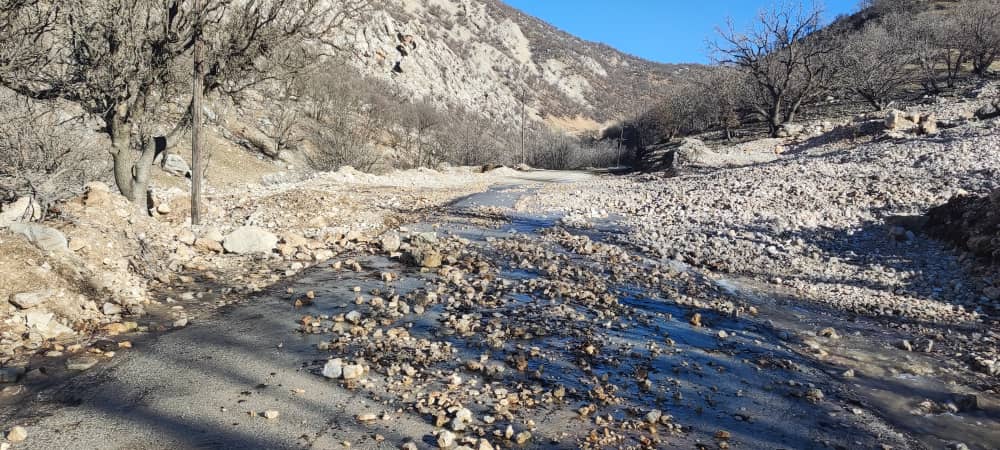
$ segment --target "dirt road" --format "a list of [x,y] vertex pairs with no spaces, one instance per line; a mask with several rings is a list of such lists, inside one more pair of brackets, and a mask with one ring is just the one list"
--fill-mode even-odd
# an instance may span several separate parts
[[[427,222],[402,229],[404,242],[423,241],[441,253],[443,268],[421,268],[374,247],[338,264],[317,268],[179,331],[133,338],[134,351],[78,376],[48,382],[0,417],[4,426],[25,425],[29,438],[16,448],[364,448],[436,447],[517,448],[942,448],[960,443],[979,450],[1000,442],[1000,403],[996,396],[935,375],[936,355],[897,352],[891,344],[906,337],[868,320],[797,302],[795,298],[748,280],[705,273],[671,260],[654,260],[614,241],[620,225],[613,217],[594,221],[593,229],[564,228],[556,216],[514,211],[515,203],[543,183],[574,182],[584,187],[591,174],[536,172],[458,201]],[[341,359],[336,371],[327,361]],[[362,372],[348,375],[348,365]]]

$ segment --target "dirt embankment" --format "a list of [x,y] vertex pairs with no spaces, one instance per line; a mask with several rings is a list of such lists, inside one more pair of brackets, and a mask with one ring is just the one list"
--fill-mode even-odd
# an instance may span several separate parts
[[394,225],[418,219],[423,213],[484,188],[510,174],[507,168],[483,174],[472,168],[421,169],[376,176],[345,168],[331,173],[298,175],[261,170],[249,175],[261,179],[259,184],[236,181],[209,189],[202,226],[190,226],[186,179],[159,173],[150,211],[141,211],[102,183],[88,184],[85,194],[58,204],[44,223],[19,223],[0,229],[0,368],[10,369],[10,378],[19,378],[39,364],[25,364],[32,357],[67,358],[79,352],[110,353],[84,347],[93,337],[182,327],[206,311],[223,306],[363,244]]
[[945,204],[930,210],[927,215],[928,219],[927,230],[933,235],[941,239],[952,243],[958,247],[993,265],[1000,265],[1000,189],[985,196],[974,196],[966,195],[955,197]]

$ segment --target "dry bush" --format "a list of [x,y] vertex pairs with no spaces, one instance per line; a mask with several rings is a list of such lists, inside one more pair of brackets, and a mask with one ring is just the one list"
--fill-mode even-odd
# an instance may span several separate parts
[[837,81],[846,90],[860,97],[874,108],[881,111],[895,98],[902,87],[913,81],[916,77],[911,68],[916,59],[911,44],[906,38],[904,27],[906,17],[896,14],[885,17],[881,22],[869,22],[862,30],[846,37],[837,54],[837,62],[839,66]]
[[22,97],[6,92],[0,92],[0,171],[0,202],[7,202],[22,196],[32,196],[46,211],[50,204],[79,193],[84,184],[95,179],[104,179],[109,172],[110,160],[107,154],[101,151],[95,137],[82,135],[78,121],[59,110],[36,104]]
[[304,115],[314,122],[306,132],[306,138],[314,144],[315,150],[304,154],[312,167],[318,170],[332,170],[348,165],[363,171],[372,171],[381,161],[381,156],[374,146],[379,136],[394,122],[392,100],[385,94],[391,91],[381,83],[361,77],[346,67],[338,70],[316,72],[303,80],[301,108],[305,111]]

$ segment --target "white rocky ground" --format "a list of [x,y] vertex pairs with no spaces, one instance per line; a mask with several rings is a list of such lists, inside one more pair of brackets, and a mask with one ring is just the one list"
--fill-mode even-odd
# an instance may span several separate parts
[[[986,194],[1000,185],[1000,134],[997,120],[973,122],[929,136],[883,133],[848,142],[820,137],[797,144],[787,143],[785,156],[773,162],[723,170],[694,169],[672,179],[653,175],[603,179],[597,182],[551,186],[518,204],[519,210],[559,211],[574,219],[570,224],[583,227],[609,214],[620,218],[625,230],[619,239],[653,257],[666,257],[722,274],[752,278],[796,297],[852,313],[898,319],[900,323],[977,324],[975,333],[953,337],[969,341],[974,354],[955,353],[991,375],[998,374],[996,314],[1000,306],[1000,274],[988,270],[982,278],[969,275],[974,262],[919,232],[918,217],[955,195],[965,193]],[[924,330],[932,337],[941,330]]]
[[[500,169],[483,175],[467,168],[366,175],[349,169],[314,176],[268,175],[261,184],[234,185],[209,192],[205,226],[187,226],[183,190],[161,190],[154,197],[154,217],[146,217],[96,183],[82,197],[66,203],[45,228],[0,233],[0,271],[32,275],[0,280],[0,294],[10,294],[3,325],[3,391],[0,424],[14,444],[51,448],[122,446],[289,448],[389,447],[412,448],[661,448],[988,448],[1000,439],[997,348],[998,273],[920,234],[918,216],[962,191],[983,194],[1000,187],[1000,122],[967,121],[957,109],[946,130],[923,136],[905,128],[859,135],[853,122],[821,127],[813,138],[770,140],[715,151],[669,178],[660,174],[619,177]],[[75,342],[90,332],[98,330],[97,341]],[[170,328],[163,336],[142,332]]]

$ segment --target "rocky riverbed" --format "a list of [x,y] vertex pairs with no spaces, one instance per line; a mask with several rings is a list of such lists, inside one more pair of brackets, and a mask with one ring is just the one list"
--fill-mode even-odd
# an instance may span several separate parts
[[[69,235],[68,254],[57,258],[22,245],[39,273],[82,278],[61,268],[78,259],[93,273],[138,273],[95,269],[97,262],[128,251],[164,255],[162,278],[152,276],[134,298],[84,308],[104,331],[83,346],[41,338],[22,340],[5,368],[0,421],[10,444],[35,448],[193,448],[813,448],[994,448],[1000,440],[997,273],[981,259],[924,235],[922,214],[958,194],[985,196],[1000,185],[997,124],[976,121],[929,136],[888,134],[850,143],[833,137],[785,142],[786,155],[737,168],[687,167],[669,177],[657,174],[618,177],[571,172],[454,173],[450,185],[441,174],[415,174],[414,178],[371,178],[349,171],[303,180],[282,180],[256,187],[250,199],[234,191],[213,193],[208,228],[185,227],[169,194],[158,199],[157,216],[146,220],[119,212],[119,225],[148,246],[82,245],[103,231],[93,206],[113,201],[98,186],[70,205],[55,228]],[[59,303],[31,295],[12,298],[19,325],[56,316],[26,315]],[[34,352],[26,363],[10,364],[24,348]]]

